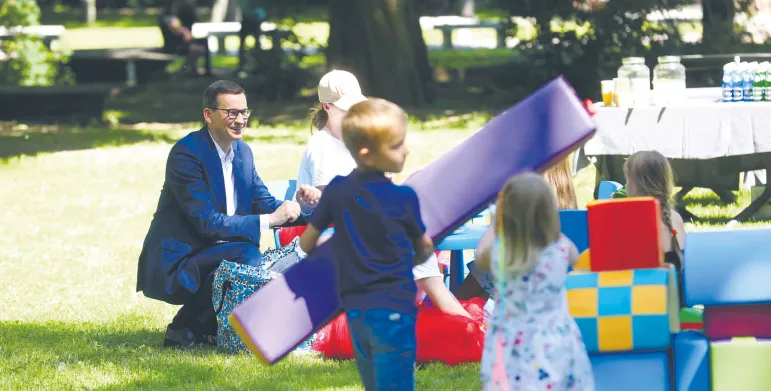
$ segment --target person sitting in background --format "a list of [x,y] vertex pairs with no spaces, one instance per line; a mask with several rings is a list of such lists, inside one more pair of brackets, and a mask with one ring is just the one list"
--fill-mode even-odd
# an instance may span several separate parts
[[262,22],[266,20],[266,12],[262,5],[263,0],[240,0],[240,8],[242,16],[241,27],[239,34],[240,43],[239,50],[239,60],[237,72],[241,72],[246,69],[245,64],[246,51],[245,44],[246,38],[251,35],[255,40],[255,45],[253,51],[255,58],[259,58],[261,51],[260,38],[262,34]]
[[[558,210],[573,210],[578,209],[577,204],[577,199],[573,182],[571,164],[569,158],[565,158],[550,168],[543,172],[542,177],[549,184],[557,198]],[[494,288],[494,281],[491,274],[486,270],[479,270],[472,261],[468,266],[470,272],[467,277],[454,293],[459,300],[467,300],[474,297],[480,297],[485,299],[489,299]],[[486,234],[490,234],[491,227]]]
[[573,182],[572,170],[571,163],[569,158],[565,158],[550,168],[543,172],[542,176],[551,187],[557,198],[559,210],[574,210],[578,209],[577,199]]
[[161,30],[164,41],[163,51],[166,53],[186,56],[186,61],[183,67],[193,73],[198,73],[197,63],[199,58],[203,57],[205,64],[205,71],[204,75],[211,76],[210,52],[208,46],[208,41],[206,38],[198,39],[193,38],[190,29],[184,26],[178,16],[167,14],[160,17],[159,22],[159,26]]

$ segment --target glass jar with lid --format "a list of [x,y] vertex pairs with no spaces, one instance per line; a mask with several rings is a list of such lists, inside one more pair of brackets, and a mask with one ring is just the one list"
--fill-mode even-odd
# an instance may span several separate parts
[[658,58],[658,64],[654,67],[653,74],[653,84],[654,98],[657,105],[665,105],[670,102],[684,99],[686,88],[686,69],[680,62],[680,57],[676,56],[662,56]]
[[645,63],[644,57],[628,57],[622,59],[622,65],[618,70],[618,77],[620,80],[621,94],[629,94],[630,101],[636,106],[642,106],[650,104],[651,76],[650,70]]

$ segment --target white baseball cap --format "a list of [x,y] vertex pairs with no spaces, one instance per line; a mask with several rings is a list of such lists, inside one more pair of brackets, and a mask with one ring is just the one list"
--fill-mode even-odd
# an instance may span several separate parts
[[322,103],[330,103],[345,111],[349,110],[352,105],[368,99],[362,94],[360,86],[355,76],[350,72],[339,70],[332,70],[323,76],[319,82],[318,91],[319,101]]

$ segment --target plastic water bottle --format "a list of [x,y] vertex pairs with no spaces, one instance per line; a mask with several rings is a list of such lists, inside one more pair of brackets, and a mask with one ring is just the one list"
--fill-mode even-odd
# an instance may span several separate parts
[[767,102],[771,101],[771,63],[767,62],[762,62],[760,66],[764,76],[762,92],[763,97],[761,101]]
[[728,63],[723,66],[722,89],[722,102],[729,102],[733,101],[733,92],[732,81],[733,73],[735,69],[735,63]]
[[742,101],[747,102],[753,102],[754,97],[753,88],[754,79],[754,75],[756,68],[756,63],[744,63],[744,67],[742,75],[742,88],[743,90]]
[[766,69],[763,64],[758,64],[755,69],[753,80],[753,102],[762,102],[764,98],[765,87],[767,82],[767,78]]
[[734,102],[741,102],[743,99],[743,79],[744,67],[742,63],[739,63],[731,73],[731,85],[733,93],[732,100]]

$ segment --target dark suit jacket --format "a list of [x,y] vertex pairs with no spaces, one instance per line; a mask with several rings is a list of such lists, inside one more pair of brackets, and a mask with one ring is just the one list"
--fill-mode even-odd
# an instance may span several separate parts
[[227,216],[224,183],[221,161],[208,129],[206,127],[187,135],[172,147],[167,161],[165,178],[157,208],[149,228],[138,263],[137,291],[144,291],[145,296],[174,304],[182,304],[189,295],[178,288],[176,271],[179,263],[199,250],[213,245],[216,241],[249,242],[259,246],[260,238],[260,214],[268,214],[273,212],[284,202],[273,197],[255,170],[253,154],[249,146],[240,140],[234,144],[233,174],[237,202],[235,215]]

